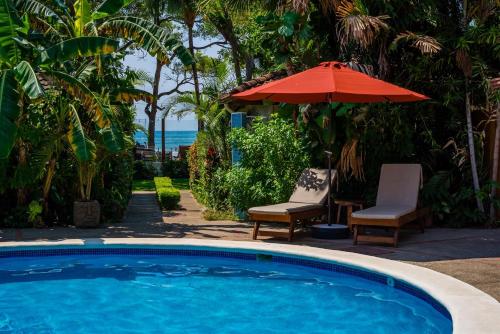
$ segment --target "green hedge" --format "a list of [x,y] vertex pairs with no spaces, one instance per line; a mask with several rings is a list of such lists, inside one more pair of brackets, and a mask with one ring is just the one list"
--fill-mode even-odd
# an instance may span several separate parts
[[159,202],[162,209],[170,210],[175,209],[178,207],[180,200],[180,194],[179,190],[173,187],[171,179],[167,177],[155,177],[154,180],[157,196]]

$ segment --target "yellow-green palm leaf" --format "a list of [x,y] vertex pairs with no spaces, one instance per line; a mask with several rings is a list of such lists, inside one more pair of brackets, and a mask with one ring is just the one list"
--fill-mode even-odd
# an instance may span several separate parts
[[116,40],[103,37],[94,36],[90,37],[78,37],[66,40],[44,50],[40,55],[37,61],[38,63],[42,64],[59,61],[72,60],[79,57],[87,57],[110,54],[116,51],[119,46],[119,42]]
[[7,70],[2,72],[1,71],[0,80],[0,159],[4,159],[8,157],[14,144],[18,128],[16,122],[20,112],[20,108],[18,104],[19,94],[16,88],[17,84],[15,78],[14,70]]

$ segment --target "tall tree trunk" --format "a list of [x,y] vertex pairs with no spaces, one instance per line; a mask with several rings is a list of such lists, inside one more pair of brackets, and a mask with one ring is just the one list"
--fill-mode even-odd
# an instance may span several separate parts
[[[24,143],[21,139],[19,142],[18,161],[18,168],[21,168],[27,164],[27,155],[26,148]],[[23,206],[27,204],[27,192],[25,187],[24,186],[17,189],[17,205],[18,207]]]
[[234,69],[237,80],[239,84],[243,82],[242,78],[241,69],[240,57],[246,58],[242,51],[240,46],[239,41],[234,31],[233,23],[228,12],[225,9],[220,15],[218,14],[208,17],[210,21],[229,44],[231,49],[231,54],[233,59]]
[[149,121],[148,128],[148,148],[155,148],[155,131],[156,117],[158,109],[158,102],[159,89],[161,77],[161,73],[163,66],[162,62],[156,59],[156,67],[153,84],[153,90],[152,94],[154,99],[152,102],[150,111],[146,113],[148,117]]
[[497,102],[496,113],[496,127],[494,143],[493,162],[492,170],[491,174],[492,184],[490,195],[490,223],[495,222],[496,218],[496,212],[494,204],[495,197],[497,189],[496,185],[498,177],[498,172],[500,149],[500,102]]
[[467,125],[467,132],[469,151],[473,184],[476,200],[477,206],[480,212],[484,212],[484,207],[481,199],[479,195],[480,188],[479,181],[477,166],[475,151],[475,147],[471,115],[470,96],[468,77],[465,80],[465,106]]
[[[462,64],[460,65],[464,73],[465,79],[465,107],[467,126],[467,133],[469,153],[470,159],[474,193],[475,193],[477,207],[480,212],[484,212],[484,207],[481,199],[479,195],[480,189],[475,150],[475,147],[471,112],[469,78],[472,74],[469,56],[464,54],[462,58]],[[465,34],[468,24],[468,1],[464,0],[462,4],[462,29]]]
[[[196,62],[193,62],[193,64],[191,64],[192,73],[195,92],[196,104],[200,106],[200,87]],[[193,29],[194,22],[187,22],[186,24],[188,28],[188,36],[189,50],[193,57],[195,56],[194,44]],[[199,118],[198,120],[198,131],[204,130],[203,129],[203,123]]]
[[56,164],[56,160],[55,158],[51,158],[48,165],[46,178],[45,179],[43,187],[43,195],[44,215],[47,219],[49,212],[49,198],[50,190],[53,178],[55,174]]
[[253,56],[249,54],[247,54],[245,58],[246,60],[245,66],[246,76],[245,80],[247,81],[251,80],[253,75],[253,71],[255,67],[255,64]]
[[239,54],[236,47],[231,46],[231,49],[234,67],[236,77],[238,84],[241,84],[243,82],[242,78],[241,69],[241,65],[239,57]]
[[162,133],[161,136],[161,161],[164,162],[166,157],[165,137],[165,117],[162,117],[161,122]]

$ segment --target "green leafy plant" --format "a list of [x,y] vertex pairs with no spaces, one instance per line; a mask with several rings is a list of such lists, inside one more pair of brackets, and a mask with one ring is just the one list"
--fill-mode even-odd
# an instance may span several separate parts
[[256,119],[250,129],[234,129],[230,136],[233,145],[241,152],[242,158],[241,162],[231,168],[224,177],[226,187],[229,194],[228,200],[232,207],[241,210],[245,210],[252,206],[277,203],[287,201],[293,190],[297,179],[305,167],[310,167],[310,155],[295,131],[293,123],[274,117],[267,121]]
[[157,196],[159,202],[162,209],[171,210],[175,209],[178,207],[180,200],[180,194],[179,190],[173,187],[171,178],[165,177],[155,177],[154,180]]
[[43,211],[43,208],[41,204],[37,201],[33,201],[29,204],[27,214],[28,212],[28,221],[34,225],[32,226],[38,227],[43,225],[42,221],[42,217],[41,215]]
[[163,175],[168,177],[175,178],[188,178],[189,176],[188,165],[187,159],[182,159],[184,160],[166,160],[162,165],[162,169]]

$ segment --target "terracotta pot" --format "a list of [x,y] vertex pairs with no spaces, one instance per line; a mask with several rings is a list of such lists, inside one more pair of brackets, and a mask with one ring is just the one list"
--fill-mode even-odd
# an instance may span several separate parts
[[100,222],[100,205],[98,201],[94,200],[95,201],[75,201],[74,204],[73,219],[75,227],[84,228],[89,228],[98,227]]

